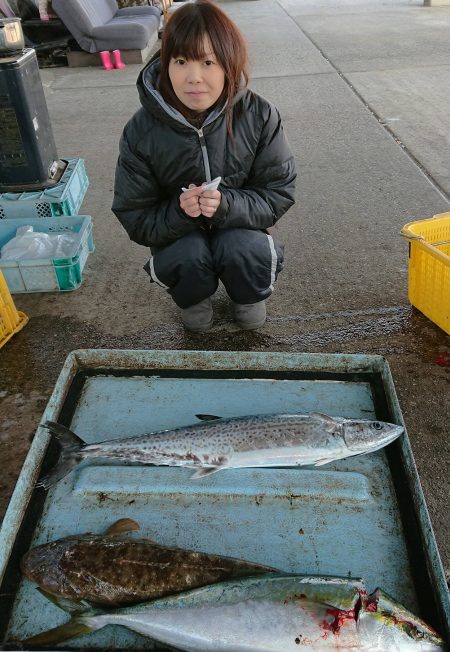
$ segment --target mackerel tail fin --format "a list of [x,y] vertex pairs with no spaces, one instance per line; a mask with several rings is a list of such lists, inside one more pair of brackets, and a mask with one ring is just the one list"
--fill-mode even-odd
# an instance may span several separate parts
[[82,457],[81,452],[85,445],[85,442],[68,428],[55,422],[48,421],[41,425],[48,429],[51,434],[60,442],[61,448],[61,455],[55,467],[46,475],[39,480],[37,486],[46,488],[47,489],[52,485],[64,477],[81,461]]

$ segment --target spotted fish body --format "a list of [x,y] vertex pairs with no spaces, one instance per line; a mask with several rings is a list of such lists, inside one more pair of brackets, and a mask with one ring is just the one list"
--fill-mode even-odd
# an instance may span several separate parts
[[307,415],[277,414],[246,416],[211,420],[180,428],[86,445],[83,441],[66,428],[47,421],[46,427],[60,439],[63,449],[62,461],[41,483],[45,487],[63,477],[83,459],[102,458],[123,460],[145,464],[164,465],[194,468],[198,471],[193,477],[201,477],[225,468],[319,465],[335,460],[378,450],[391,442],[403,432],[402,426],[377,421],[348,419],[315,413]]
[[[362,581],[337,578],[290,576],[273,576],[225,582],[152,602],[106,612],[98,611],[77,615],[65,624],[24,641],[26,646],[49,645],[100,629],[109,624],[121,625],[161,643],[189,652],[290,652],[324,650],[351,652],[358,650],[386,652],[442,652],[443,642],[436,632],[402,607],[402,616],[405,620],[396,624],[389,599],[385,596],[383,611],[378,612],[378,603],[367,597]],[[387,627],[370,628],[366,622],[375,620],[388,623]],[[361,628],[363,619],[367,624]]]
[[271,568],[254,563],[228,557],[160,545],[148,539],[139,539],[120,536],[123,532],[139,529],[139,525],[130,519],[120,519],[105,534],[99,535],[89,533],[66,537],[31,549],[21,560],[21,570],[26,577],[50,594],[73,600],[84,600],[96,605],[113,606],[142,602],[228,579],[271,572]]

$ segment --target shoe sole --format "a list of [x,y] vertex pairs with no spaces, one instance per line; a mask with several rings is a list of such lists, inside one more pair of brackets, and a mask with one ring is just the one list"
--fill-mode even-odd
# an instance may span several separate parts
[[256,323],[243,323],[236,321],[236,325],[242,330],[253,330],[257,329],[261,327],[266,323],[266,319]]
[[189,331],[190,332],[204,332],[210,330],[213,324],[213,320],[212,320],[207,324],[195,326],[191,326],[187,324],[184,322],[182,322],[185,329]]

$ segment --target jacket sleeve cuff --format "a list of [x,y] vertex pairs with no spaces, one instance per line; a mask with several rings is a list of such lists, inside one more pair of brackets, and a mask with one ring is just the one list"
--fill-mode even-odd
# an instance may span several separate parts
[[228,214],[229,210],[229,204],[227,199],[223,191],[221,191],[221,202],[214,215],[212,219],[212,223],[213,227],[221,227],[226,222],[226,218]]

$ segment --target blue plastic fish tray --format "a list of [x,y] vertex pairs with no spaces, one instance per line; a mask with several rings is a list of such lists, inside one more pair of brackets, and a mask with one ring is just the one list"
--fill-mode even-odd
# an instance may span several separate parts
[[89,185],[89,180],[87,176],[84,161],[81,157],[67,160],[67,166],[59,182],[50,188],[37,191],[0,193],[0,219],[17,218],[41,218],[77,215]]
[[[316,467],[224,470],[197,481],[190,480],[192,469],[85,462],[48,491],[34,488],[39,475],[53,464],[57,450],[46,429],[38,427],[0,531],[0,635],[6,650],[9,644],[66,622],[69,617],[38,593],[30,581],[21,577],[18,561],[30,547],[70,535],[88,532],[102,533],[118,518],[129,517],[141,523],[139,537],[147,536],[164,544],[246,559],[275,567],[286,573],[362,577],[369,591],[379,586],[433,627],[449,642],[449,594],[406,430],[405,434],[381,451]],[[387,361],[378,356],[232,352],[80,350],[69,354],[41,420],[64,423],[89,443],[195,423],[197,413],[233,416],[274,412],[323,413],[354,418],[376,419],[404,424]],[[162,649],[158,644],[119,626],[111,626],[61,645],[58,649],[135,650]]]

